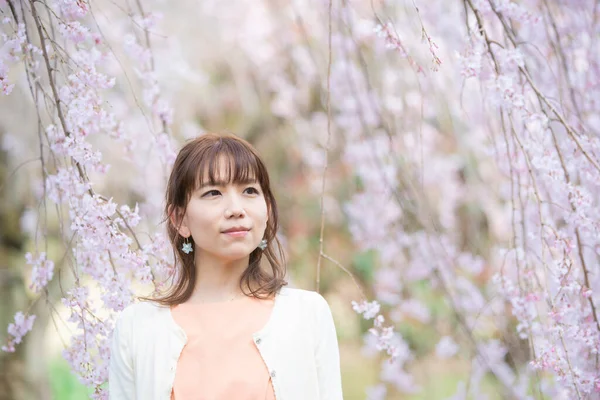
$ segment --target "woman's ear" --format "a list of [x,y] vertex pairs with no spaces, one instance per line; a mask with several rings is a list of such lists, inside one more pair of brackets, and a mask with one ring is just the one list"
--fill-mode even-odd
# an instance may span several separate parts
[[169,208],[169,220],[172,225],[178,232],[181,236],[185,238],[190,237],[191,233],[187,225],[185,215],[180,208],[170,205]]

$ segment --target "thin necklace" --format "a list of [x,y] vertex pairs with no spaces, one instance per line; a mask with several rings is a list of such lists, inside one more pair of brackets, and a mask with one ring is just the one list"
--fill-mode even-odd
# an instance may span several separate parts
[[209,303],[207,304],[214,303],[227,303],[232,301],[237,297],[241,294],[240,293],[236,293],[235,295],[228,300],[226,301],[215,301],[211,302],[201,301],[201,304],[204,304]]
[[229,301],[230,302],[234,300],[234,299],[240,295],[240,293],[236,293]]

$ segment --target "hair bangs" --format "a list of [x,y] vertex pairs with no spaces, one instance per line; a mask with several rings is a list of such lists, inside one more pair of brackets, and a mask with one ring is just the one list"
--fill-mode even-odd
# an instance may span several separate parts
[[207,185],[216,186],[230,184],[246,184],[258,181],[264,188],[264,173],[262,173],[256,156],[245,146],[241,143],[233,141],[220,140],[206,150],[207,151],[199,161],[196,171],[195,184],[196,189]]

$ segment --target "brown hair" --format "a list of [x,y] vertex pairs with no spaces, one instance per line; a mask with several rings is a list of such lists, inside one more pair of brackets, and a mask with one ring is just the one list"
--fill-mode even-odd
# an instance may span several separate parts
[[[268,207],[268,219],[264,237],[269,243],[264,250],[257,248],[250,254],[248,267],[242,274],[239,284],[243,294],[259,298],[268,298],[288,283],[284,279],[286,273],[284,256],[281,245],[276,236],[278,228],[278,211],[276,201],[272,193],[267,170],[258,153],[247,141],[230,134],[221,135],[208,133],[190,141],[179,151],[168,181],[165,199],[165,216],[168,234],[174,252],[176,271],[172,284],[167,292],[156,297],[143,299],[170,306],[183,303],[191,297],[195,286],[197,272],[193,253],[187,254],[182,251],[183,237],[178,234],[178,229],[171,221],[171,214],[175,213],[175,220],[180,221],[194,190],[203,185],[206,175],[210,184],[215,184],[220,158],[224,157],[228,161],[226,171],[221,171],[226,182],[242,183],[255,179],[259,182]],[[271,271],[267,272],[260,266],[263,253],[267,260]],[[248,289],[249,293],[244,292],[244,286]],[[191,236],[189,240],[193,243]]]

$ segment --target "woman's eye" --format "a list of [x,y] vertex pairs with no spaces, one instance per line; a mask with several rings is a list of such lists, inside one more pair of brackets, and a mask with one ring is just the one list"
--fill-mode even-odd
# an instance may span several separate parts
[[206,192],[200,197],[210,197],[219,195],[221,193],[217,190],[211,190]]
[[252,194],[259,194],[259,192],[256,188],[252,187],[249,187],[244,190]]

